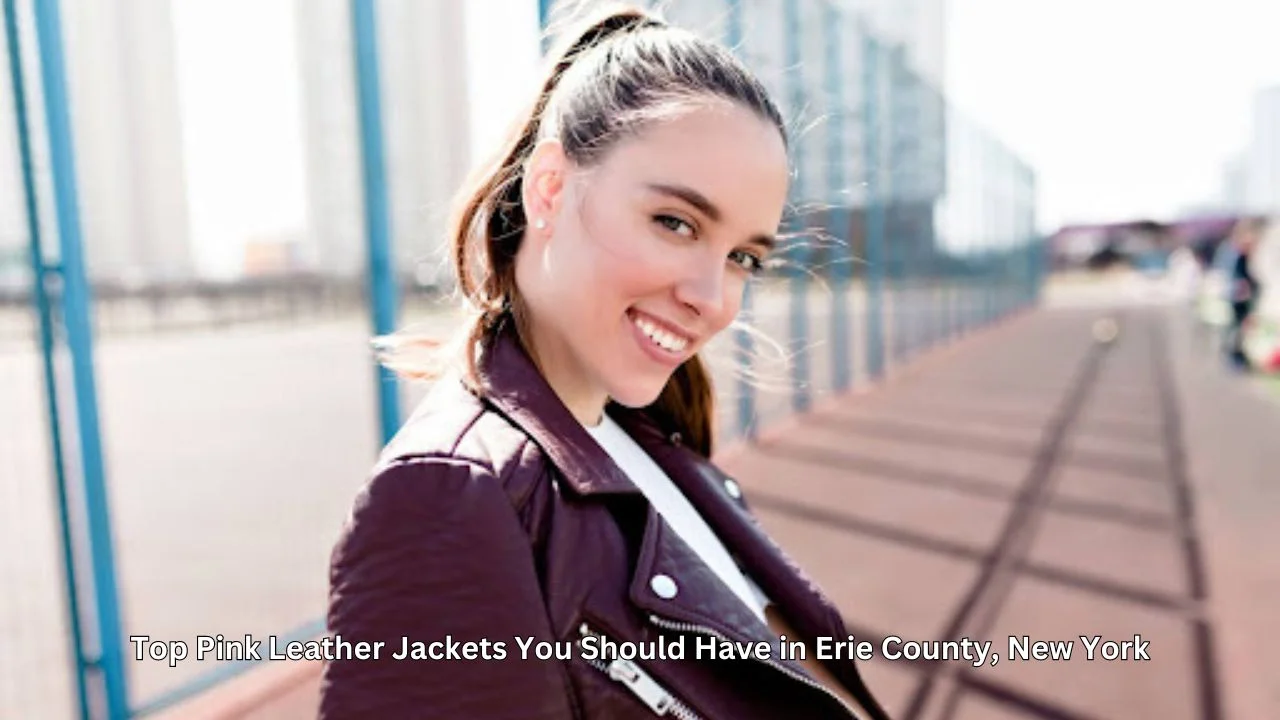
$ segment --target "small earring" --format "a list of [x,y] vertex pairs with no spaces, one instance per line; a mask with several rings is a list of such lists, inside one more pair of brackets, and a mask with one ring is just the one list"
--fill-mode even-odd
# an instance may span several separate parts
[[545,219],[541,218],[537,218],[535,221],[535,229],[541,230],[545,229],[546,223]]

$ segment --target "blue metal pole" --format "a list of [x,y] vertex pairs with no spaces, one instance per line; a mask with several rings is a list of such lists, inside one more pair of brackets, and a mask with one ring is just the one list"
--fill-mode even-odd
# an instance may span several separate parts
[[953,163],[957,153],[953,149],[957,140],[956,126],[958,118],[941,92],[937,91],[942,130],[940,134],[942,171],[952,219],[946,226],[946,249],[939,248],[939,258],[941,262],[941,287],[942,291],[941,324],[941,335],[944,342],[949,343],[955,339],[955,293],[956,267],[959,256],[959,237],[965,229],[954,220],[958,211],[951,198],[957,193],[954,185]]
[[990,161],[993,169],[992,188],[992,202],[994,225],[992,240],[991,266],[992,280],[990,284],[991,292],[991,309],[989,321],[993,323],[999,320],[1001,315],[1001,298],[1003,283],[1003,274],[1001,270],[1001,258],[1003,253],[1004,233],[1004,222],[1007,215],[1001,184],[1003,179],[1003,166],[1004,156],[998,143],[992,142],[993,156]]
[[[793,255],[797,266],[791,271],[790,296],[791,304],[790,320],[793,358],[792,368],[792,404],[794,412],[803,413],[809,409],[811,402],[809,383],[809,338],[807,310],[808,283],[805,271],[808,255],[803,246],[793,248]],[[792,113],[799,113],[804,107],[805,94],[800,52],[801,34],[798,0],[786,0],[784,4],[784,28],[791,106]],[[792,190],[793,204],[798,212],[793,212],[793,226],[796,231],[802,230],[807,213],[802,212],[807,192],[805,185],[807,166],[803,137],[796,142],[797,170]]]
[[1028,166],[1026,170],[1027,226],[1031,235],[1032,274],[1031,289],[1029,303],[1034,304],[1039,303],[1042,280],[1042,275],[1045,270],[1044,259],[1042,252],[1045,246],[1045,239],[1040,236],[1036,228],[1036,186],[1034,173]]
[[993,287],[991,236],[988,235],[982,254],[982,296],[980,324],[983,328],[989,324],[992,314],[992,285]]
[[884,124],[886,157],[885,161],[886,181],[882,194],[887,204],[885,209],[886,215],[885,262],[892,301],[890,314],[892,319],[890,358],[895,367],[902,363],[906,327],[904,320],[905,303],[903,290],[905,270],[905,261],[903,249],[903,212],[898,177],[900,170],[897,157],[900,134],[897,120],[899,111],[898,104],[900,95],[898,91],[899,73],[898,51],[896,47],[885,52],[887,63],[886,76],[887,98],[885,104],[886,119]]
[[1000,314],[1003,319],[1010,313],[1010,291],[1015,279],[1012,273],[1011,255],[1012,249],[1016,247],[1017,205],[1011,191],[1013,174],[1012,156],[1007,147],[1002,145],[1001,185],[1003,193],[1000,199],[1003,206],[1002,218],[1007,225],[1006,234],[1002,239],[1001,258],[1001,281]]
[[976,142],[979,154],[977,176],[980,180],[981,195],[978,199],[981,210],[981,232],[977,239],[977,253],[975,257],[975,268],[973,294],[973,307],[970,327],[972,331],[984,326],[984,313],[987,277],[987,269],[986,256],[990,233],[990,215],[988,198],[989,190],[989,177],[987,165],[988,160],[985,141],[985,134],[978,132]]
[[544,55],[549,48],[550,42],[550,38],[546,33],[551,19],[552,9],[555,0],[538,0],[539,27],[542,33],[541,40],[541,48]]
[[1015,271],[1016,275],[1015,310],[1020,310],[1025,304],[1029,282],[1029,265],[1027,261],[1027,249],[1030,243],[1030,229],[1025,226],[1025,198],[1024,179],[1021,163],[1014,161],[1014,184],[1017,195],[1014,203],[1016,216],[1017,228],[1016,262]]
[[[923,202],[920,184],[921,167],[920,162],[922,153],[918,147],[927,140],[920,133],[920,80],[906,64],[904,55],[901,50],[895,54],[896,76],[900,78],[896,86],[899,112],[895,117],[895,125],[900,126],[909,122],[913,131],[907,140],[915,152],[906,152],[894,164],[902,167],[900,171],[904,179],[901,184],[906,190],[903,204],[906,211],[905,226],[899,241],[902,249],[903,289],[906,300],[903,304],[904,316],[903,356],[909,360],[919,351],[923,324],[923,296],[921,278],[924,231],[919,213],[919,204]],[[899,131],[898,138],[906,133]]]
[[[847,219],[847,197],[845,193],[844,104],[842,77],[843,62],[840,38],[842,23],[841,13],[830,0],[823,2],[823,19],[826,56],[825,63],[827,95],[832,105],[827,135],[828,141],[827,166],[835,217]],[[840,237],[844,244],[833,249],[831,255],[838,261],[832,265],[829,274],[833,281],[831,318],[833,387],[836,392],[847,391],[851,384],[851,369],[848,300],[850,267],[852,260],[847,222],[838,224]]]
[[894,273],[894,326],[895,362],[902,363],[908,359],[914,326],[913,320],[914,302],[911,273],[916,239],[914,232],[910,192],[905,142],[915,142],[914,138],[908,140],[903,126],[908,114],[904,105],[908,101],[909,93],[906,87],[906,72],[902,56],[902,47],[899,43],[890,54],[889,87],[890,96],[888,121],[886,126],[891,136],[888,163],[892,202],[888,250],[893,256],[890,265]]
[[[269,658],[260,660],[237,660],[220,663],[175,688],[161,694],[135,709],[133,717],[138,718],[148,717],[170,709],[179,704],[223,684],[253,669],[277,662]],[[309,641],[325,635],[327,628],[324,619],[310,621],[276,636],[278,647],[285,647],[296,641]]]
[[885,221],[882,203],[880,117],[879,95],[880,91],[880,46],[864,23],[860,28],[863,35],[863,63],[865,76],[863,84],[863,143],[866,198],[865,218],[867,318],[867,371],[872,379],[878,379],[884,374],[883,279],[884,269]]
[[[352,0],[352,22],[358,95],[368,262],[373,326],[375,337],[393,333],[396,323],[397,283],[392,259],[381,110],[381,96],[377,50],[377,31],[374,0]],[[380,412],[381,442],[389,442],[401,424],[400,405],[396,377],[386,368],[378,364],[375,368]]]
[[[946,310],[946,296],[942,260],[944,229],[935,223],[928,252],[929,262],[928,267],[930,302],[928,347],[935,347],[943,341],[945,334],[943,320]],[[937,122],[937,126],[932,126],[928,141],[932,143],[929,159],[931,163],[929,170],[938,172],[939,185],[945,193],[945,156],[946,148],[945,127],[945,111],[941,91],[930,84],[925,94],[930,119]]]
[[80,716],[86,720],[90,717],[87,686],[87,663],[84,650],[84,635],[81,623],[74,554],[74,539],[71,529],[68,485],[53,355],[55,342],[51,305],[46,286],[47,275],[56,275],[58,269],[45,266],[42,245],[33,167],[20,39],[17,24],[15,0],[4,0],[3,5],[6,40],[11,78],[29,242],[29,252],[33,278],[32,293],[36,303],[44,385],[48,414],[51,450],[55,476],[66,605]]
[[998,251],[989,244],[986,253],[986,282],[984,325],[989,325],[997,318],[997,303],[999,283],[997,255]]
[[992,222],[992,232],[989,239],[987,259],[987,312],[984,324],[990,325],[999,317],[998,304],[1000,283],[999,264],[1000,221],[1003,215],[998,192],[998,156],[995,152],[998,148],[993,144],[994,137],[988,137],[988,168],[993,168],[992,173],[995,177],[990,178],[988,183]]
[[[735,358],[737,367],[743,370],[737,379],[737,425],[740,436],[748,441],[755,441],[757,434],[757,425],[755,415],[755,386],[748,371],[752,364],[754,353],[754,344],[751,333],[739,326],[734,333]],[[743,41],[743,13],[742,0],[727,0],[728,9],[726,41],[729,48],[735,52],[739,52]],[[750,317],[753,304],[753,285],[749,282],[745,285],[740,314]]]
[[1029,308],[1034,302],[1035,296],[1036,270],[1035,263],[1036,229],[1034,225],[1034,199],[1032,177],[1030,170],[1024,165],[1020,163],[1020,173],[1021,198],[1023,205],[1023,225],[1025,233],[1026,251],[1028,264],[1027,269],[1026,285],[1023,302]]
[[60,241],[66,331],[71,358],[79,432],[81,469],[83,478],[98,633],[98,656],[87,661],[100,674],[108,718],[125,718],[129,713],[109,505],[106,491],[94,373],[92,327],[90,319],[91,294],[83,258],[73,141],[66,85],[59,4],[57,0],[36,0],[34,6],[55,204]]
[[990,283],[990,267],[989,256],[991,240],[991,222],[992,218],[990,194],[990,150],[987,136],[984,132],[980,137],[982,186],[983,230],[979,269],[979,296],[977,326],[985,327],[989,313]]
[[978,220],[978,227],[973,239],[973,269],[969,272],[965,316],[965,330],[971,333],[978,327],[982,308],[982,258],[983,246],[987,239],[987,181],[984,165],[986,158],[982,153],[982,136],[976,129],[972,133],[974,149],[973,172],[972,176],[978,184],[974,199],[974,213]]
[[732,51],[739,52],[744,37],[743,32],[743,13],[742,0],[727,0],[728,9],[727,24],[727,44]]

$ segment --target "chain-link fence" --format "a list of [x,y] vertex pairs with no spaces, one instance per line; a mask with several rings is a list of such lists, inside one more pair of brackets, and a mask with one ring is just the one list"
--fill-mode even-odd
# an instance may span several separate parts
[[[125,717],[164,709],[252,665],[216,659],[135,659],[137,636],[192,642],[196,635],[307,637],[323,632],[328,554],[351,501],[382,441],[424,389],[396,386],[374,367],[370,338],[410,322],[445,335],[458,317],[434,302],[441,288],[439,240],[449,199],[469,164],[464,4],[395,0],[228,0],[212,3],[5,0],[5,96],[0,111],[4,164],[0,169],[0,559],[0,717]],[[1033,303],[1039,287],[1039,244],[1033,235],[1034,178],[1024,164],[947,104],[931,45],[874,14],[823,0],[671,0],[658,8],[671,22],[726,41],[758,72],[790,121],[795,172],[781,266],[752,282],[744,308],[745,325],[714,343],[722,442],[738,439],[839,392],[878,380],[920,352]]]
[[850,4],[829,0],[673,0],[651,4],[672,23],[724,41],[759,75],[789,122],[794,172],[786,231],[791,238],[778,269],[757,280],[742,313],[749,327],[723,339],[716,349],[722,439],[743,437],[789,413],[809,409],[817,399],[876,380],[925,349],[1033,303],[1038,293],[1041,244],[1035,229],[1035,180],[1028,165],[948,103],[943,93],[942,2]]

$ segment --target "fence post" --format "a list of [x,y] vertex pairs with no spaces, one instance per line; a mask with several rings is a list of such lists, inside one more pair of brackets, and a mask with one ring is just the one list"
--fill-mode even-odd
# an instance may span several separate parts
[[919,268],[920,230],[916,213],[918,160],[910,147],[922,141],[917,134],[919,127],[915,115],[915,78],[905,62],[904,46],[900,44],[895,47],[893,68],[894,112],[892,119],[895,141],[893,145],[896,153],[891,165],[896,171],[898,179],[893,186],[900,199],[898,205],[900,209],[899,228],[891,242],[898,248],[901,272],[899,286],[903,299],[900,317],[903,329],[900,356],[903,361],[909,360],[915,353],[919,329]]
[[882,175],[880,127],[880,47],[866,23],[862,21],[861,26],[864,76],[863,89],[863,143],[866,196],[865,218],[867,318],[867,370],[872,379],[878,379],[883,375],[885,359],[883,315],[883,268],[885,221],[881,199]]
[[79,442],[79,468],[82,476],[95,608],[96,655],[90,654],[85,663],[102,683],[102,696],[108,718],[126,718],[129,712],[110,517],[101,444],[93,354],[92,323],[90,317],[91,291],[87,278],[82,244],[73,138],[67,94],[59,3],[55,0],[35,0],[34,10],[60,249],[64,320],[70,356]]
[[548,26],[550,22],[554,0],[537,0],[538,8],[539,27],[541,36],[540,41],[542,51],[544,54],[549,50],[551,38],[547,35]]
[[[945,285],[943,257],[944,229],[935,218],[931,232],[931,242],[928,248],[929,328],[927,343],[931,349],[943,343],[945,338],[945,326],[943,321],[947,311],[947,296]],[[948,188],[946,175],[947,161],[947,123],[944,100],[941,91],[930,82],[924,94],[927,104],[928,116],[936,125],[930,124],[931,132],[928,139],[932,144],[926,158],[929,163],[928,171],[940,173],[936,178],[939,195],[934,198],[935,209],[940,199],[945,197]]]
[[[790,273],[790,318],[792,363],[792,408],[797,413],[806,412],[810,406],[810,354],[808,346],[809,335],[807,309],[808,284],[804,266],[809,256],[802,243],[791,247],[796,264]],[[789,87],[790,107],[794,119],[803,110],[805,101],[804,77],[801,68],[801,27],[798,4],[799,0],[784,0],[784,28]],[[792,188],[793,205],[792,224],[793,230],[803,229],[807,213],[803,211],[807,193],[805,181],[807,167],[804,137],[796,141],[796,176]]]
[[898,120],[900,95],[898,85],[900,78],[899,46],[891,46],[884,50],[887,97],[885,101],[886,118],[884,124],[886,157],[885,164],[886,185],[883,195],[887,203],[886,211],[885,263],[888,283],[892,300],[890,315],[892,319],[890,358],[895,368],[902,363],[906,332],[904,291],[905,279],[905,254],[902,242],[904,208],[900,197],[898,152],[899,134]]
[[1025,276],[1021,300],[1024,307],[1029,308],[1033,302],[1035,277],[1034,258],[1034,248],[1036,231],[1031,207],[1033,202],[1031,176],[1029,169],[1022,162],[1018,162],[1020,195],[1021,225],[1023,236],[1024,248]]
[[1029,166],[1024,166],[1024,182],[1026,186],[1024,191],[1027,205],[1025,221],[1029,238],[1031,262],[1031,276],[1028,303],[1033,305],[1039,303],[1042,278],[1045,260],[1041,253],[1046,242],[1044,238],[1040,237],[1036,228],[1035,197],[1036,188],[1035,179],[1035,174]]
[[[845,113],[842,76],[843,60],[840,38],[843,25],[840,10],[829,0],[823,0],[823,17],[827,95],[830,100],[827,159],[829,195],[833,198],[831,218],[848,218],[848,204],[844,172],[846,157],[844,145]],[[848,390],[851,384],[850,340],[848,302],[850,265],[852,261],[848,222],[828,222],[829,227],[842,228],[842,245],[834,246],[829,254],[835,262],[828,263],[828,275],[832,280],[832,297],[831,320],[833,390],[838,393]]]
[[[351,11],[359,112],[365,222],[373,331],[379,337],[393,332],[396,324],[397,283],[391,251],[381,109],[381,95],[377,51],[377,30],[374,0],[352,0]],[[375,368],[380,415],[380,434],[382,443],[389,442],[399,427],[401,419],[397,380],[392,372],[379,364]]]
[[[739,325],[734,331],[734,343],[735,365],[740,371],[736,380],[737,392],[737,426],[740,437],[750,442],[755,440],[757,427],[755,415],[755,389],[749,370],[754,356],[754,344],[750,332]],[[727,0],[728,10],[726,40],[731,51],[738,53],[743,41],[743,13],[742,0]],[[744,287],[740,316],[750,319],[753,302],[753,283],[749,280]]]
[[32,270],[32,297],[36,304],[41,360],[58,510],[59,540],[62,552],[63,579],[72,658],[75,664],[75,680],[80,718],[90,718],[87,683],[88,664],[85,654],[85,640],[82,626],[74,548],[75,538],[72,532],[67,470],[64,460],[64,442],[58,400],[57,378],[54,364],[55,338],[51,304],[46,283],[59,269],[46,266],[40,228],[28,118],[25,83],[15,0],[3,0],[3,8],[6,42],[11,79],[28,235],[29,257]]
[[903,322],[905,328],[903,350],[904,358],[913,359],[921,349],[925,307],[923,287],[924,245],[927,235],[919,205],[923,203],[922,180],[923,171],[921,146],[927,141],[923,134],[921,98],[922,78],[906,63],[904,50],[897,52],[896,73],[899,77],[898,112],[895,118],[895,126],[910,128],[899,159],[895,164],[901,166],[902,180],[898,187],[906,189],[903,194],[905,214],[904,229],[897,242],[902,246],[904,302],[905,318]]

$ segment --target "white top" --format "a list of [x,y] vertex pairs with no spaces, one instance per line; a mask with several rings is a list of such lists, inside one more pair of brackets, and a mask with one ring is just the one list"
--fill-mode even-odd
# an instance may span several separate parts
[[706,565],[713,570],[725,585],[736,594],[749,609],[765,622],[764,609],[770,601],[756,584],[740,570],[724,546],[702,517],[668,476],[632,438],[606,414],[599,425],[585,428],[588,432],[641,491],[673,530],[698,554]]

